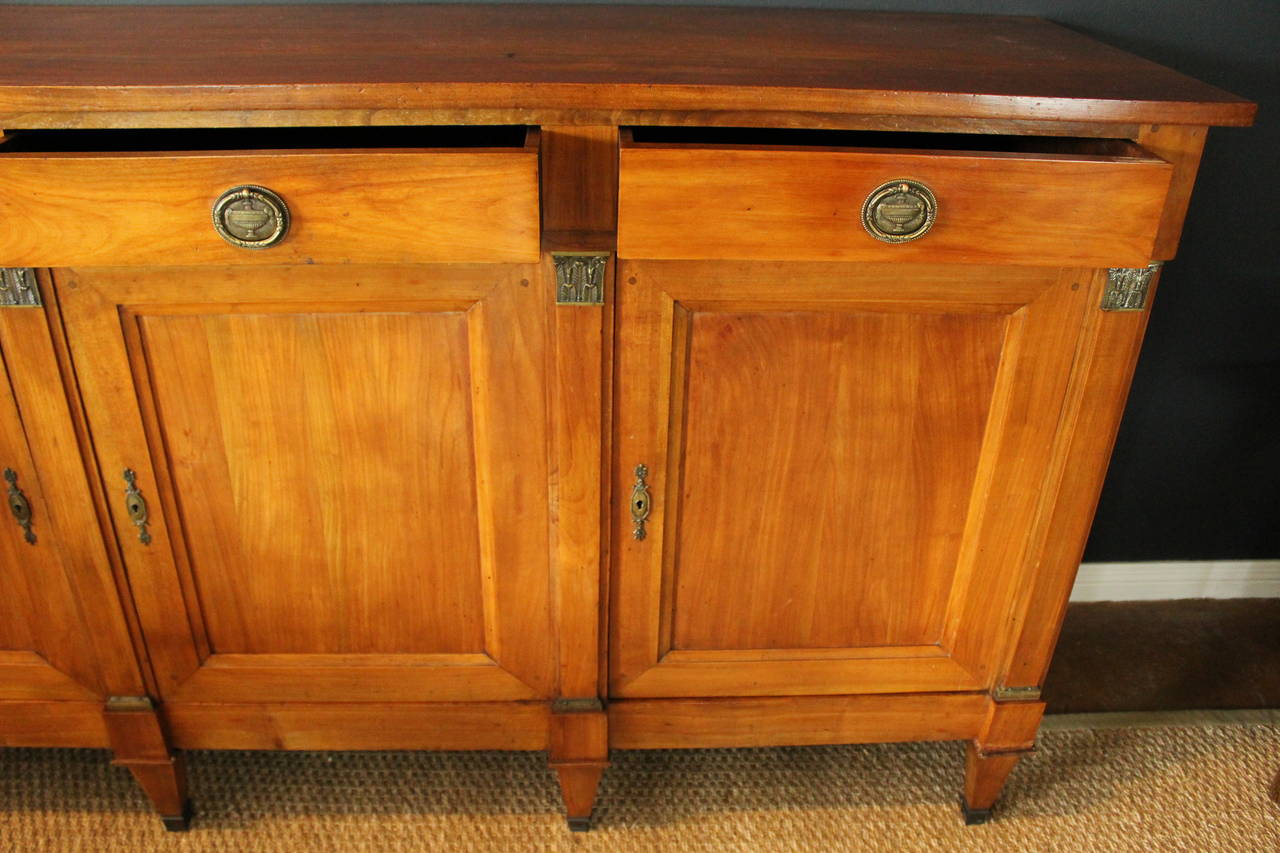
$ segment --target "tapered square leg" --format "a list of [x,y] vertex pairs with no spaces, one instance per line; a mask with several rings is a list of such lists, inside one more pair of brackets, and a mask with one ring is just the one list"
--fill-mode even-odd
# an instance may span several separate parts
[[549,764],[556,771],[562,793],[569,828],[573,831],[585,831],[590,828],[592,812],[600,780],[608,764],[607,720],[602,704],[597,700],[560,700],[553,705],[551,720]]
[[560,784],[569,828],[573,831],[586,831],[590,828],[592,812],[599,784],[606,766],[599,764],[565,765],[554,765]]
[[966,825],[983,824],[990,819],[993,806],[1001,793],[1008,776],[1024,753],[1007,753],[984,756],[974,742],[967,746],[964,792],[961,805]]
[[962,814],[967,825],[981,824],[990,820],[994,804],[999,797],[1009,775],[1021,757],[1034,750],[1035,738],[1044,709],[1044,703],[1036,701],[992,701],[987,718],[979,737],[967,745],[964,788],[961,800]]
[[152,701],[147,697],[113,697],[107,701],[104,715],[114,755],[113,763],[127,768],[152,802],[166,829],[170,831],[183,831],[188,828],[192,811],[187,795],[185,760],[181,753],[170,749],[162,722]]

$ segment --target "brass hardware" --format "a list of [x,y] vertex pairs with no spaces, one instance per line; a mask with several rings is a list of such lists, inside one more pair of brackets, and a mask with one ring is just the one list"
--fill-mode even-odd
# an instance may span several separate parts
[[25,541],[33,545],[37,543],[37,538],[32,529],[32,513],[30,505],[21,489],[17,485],[17,473],[10,468],[6,468],[3,473],[4,479],[9,483],[8,500],[11,511],[17,523],[23,529]]
[[604,300],[604,287],[606,266],[610,256],[608,253],[554,252],[552,258],[556,276],[556,302],[563,305],[582,304],[602,304]]
[[106,711],[114,713],[124,713],[151,712],[155,710],[155,705],[151,698],[146,696],[109,696],[106,702]]
[[131,469],[125,469],[123,473],[124,479],[128,485],[125,493],[126,497],[126,508],[129,518],[139,529],[139,540],[145,545],[150,545],[152,538],[148,530],[148,511],[147,504],[136,485],[136,473]]
[[578,698],[574,699],[558,699],[553,701],[551,711],[558,714],[573,713],[603,712],[604,708],[602,701],[598,698]]
[[1040,699],[1042,689],[1038,686],[1019,686],[1015,687],[996,687],[993,692],[993,697],[997,702],[1006,701],[1036,701]]
[[636,482],[633,487],[630,498],[630,511],[634,524],[633,535],[636,540],[644,540],[646,536],[645,525],[651,510],[651,502],[649,489],[646,480],[648,470],[645,465],[639,464],[635,469]]
[[279,243],[286,237],[290,224],[289,209],[278,193],[260,186],[244,185],[227,190],[214,203],[212,211],[213,225],[218,234],[230,244],[247,249],[266,249]]
[[42,303],[36,283],[34,270],[27,268],[2,268],[0,272],[0,307],[41,307]]
[[868,195],[862,207],[862,223],[867,232],[876,239],[888,243],[903,243],[922,238],[933,226],[937,212],[937,201],[932,191],[924,184],[910,179],[895,179],[879,186]]
[[1162,265],[1159,261],[1144,268],[1109,268],[1107,285],[1102,298],[1101,311],[1140,311],[1146,308],[1148,291],[1153,278]]

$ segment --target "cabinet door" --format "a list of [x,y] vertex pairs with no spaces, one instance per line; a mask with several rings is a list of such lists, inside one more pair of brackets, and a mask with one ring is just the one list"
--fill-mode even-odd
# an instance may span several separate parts
[[549,605],[547,466],[544,365],[546,304],[534,265],[465,265],[63,270],[55,277],[114,523],[162,695],[170,702],[513,700],[549,696],[554,670],[552,620]]
[[[114,649],[118,636],[94,638],[88,629],[51,520],[43,489],[29,450],[24,426],[7,372],[0,384],[0,470],[9,508],[0,519],[0,700],[53,701],[75,700],[100,701],[105,695],[94,646]],[[107,607],[113,602],[88,602],[88,606]],[[6,352],[4,369],[12,369],[10,354]],[[0,732],[0,744],[6,741],[6,732]],[[20,516],[28,522],[25,528],[19,521]]]
[[[625,261],[619,275],[614,481],[620,492],[613,536],[611,694],[620,697],[871,693],[986,689],[1004,638],[1042,503],[1053,478],[1059,424],[1095,272],[1044,268],[899,264]],[[651,508],[641,539],[624,503],[643,464]]]

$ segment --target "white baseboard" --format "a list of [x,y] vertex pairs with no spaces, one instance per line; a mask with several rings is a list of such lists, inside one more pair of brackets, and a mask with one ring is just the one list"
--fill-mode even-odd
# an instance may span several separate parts
[[1136,563],[1086,563],[1081,566],[1071,597],[1071,601],[1152,600],[1198,598],[1237,598],[1280,597],[1280,560],[1230,561],[1146,562]]

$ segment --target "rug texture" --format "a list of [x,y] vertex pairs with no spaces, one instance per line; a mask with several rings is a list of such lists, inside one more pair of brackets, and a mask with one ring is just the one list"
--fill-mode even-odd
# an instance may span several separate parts
[[563,826],[557,789],[541,753],[191,753],[189,769],[198,818],[187,834],[165,834],[125,770],[109,767],[106,753],[87,750],[0,750],[0,849],[6,853],[141,853],[145,851],[244,853],[345,853],[429,851],[762,851],[993,851],[1275,853],[1280,850],[1280,809],[1266,791],[1280,764],[1280,727],[1274,723],[1044,731],[1038,752],[1019,763],[992,824],[963,827],[957,807],[963,752],[957,743],[617,753],[602,786],[593,832],[571,835]]

